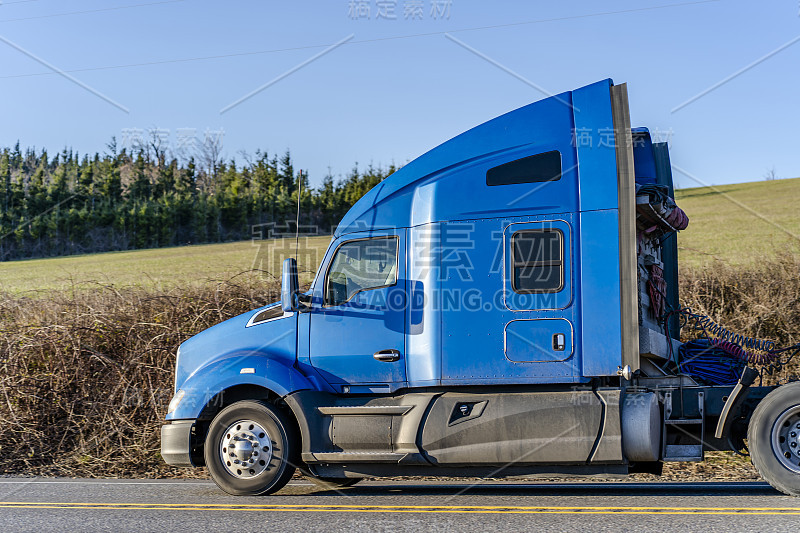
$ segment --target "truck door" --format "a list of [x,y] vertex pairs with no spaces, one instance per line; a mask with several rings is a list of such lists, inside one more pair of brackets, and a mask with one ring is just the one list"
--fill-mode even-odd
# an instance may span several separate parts
[[[506,358],[513,363],[559,363],[569,360],[573,355],[573,333],[571,251],[571,227],[566,220],[545,221],[509,224],[504,231],[505,264],[504,289],[504,304],[513,314],[504,329],[504,345]],[[575,370],[574,364],[550,365],[547,372]]]
[[406,243],[405,230],[391,231],[375,231],[347,234],[334,243],[333,250],[323,266],[324,275],[314,290],[314,304],[310,314],[310,329],[309,352],[310,362],[333,387],[344,392],[388,392],[400,387],[406,381],[405,362],[405,324],[406,300],[405,249]]

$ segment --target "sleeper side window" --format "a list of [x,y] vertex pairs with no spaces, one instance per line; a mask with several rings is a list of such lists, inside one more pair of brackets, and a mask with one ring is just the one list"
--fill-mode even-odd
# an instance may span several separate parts
[[382,237],[380,238],[362,239],[346,242],[339,246],[333,258],[327,275],[325,289],[325,305],[332,306],[338,305],[348,301],[356,294],[363,291],[394,285],[397,281],[397,267],[398,237]]
[[496,186],[554,181],[561,180],[562,173],[561,152],[554,150],[509,162],[489,169],[486,174],[486,182],[488,186]]
[[524,294],[537,293],[549,293],[560,292],[564,286],[563,233],[559,230],[523,230],[513,234],[511,241],[512,265],[512,287],[515,292]]

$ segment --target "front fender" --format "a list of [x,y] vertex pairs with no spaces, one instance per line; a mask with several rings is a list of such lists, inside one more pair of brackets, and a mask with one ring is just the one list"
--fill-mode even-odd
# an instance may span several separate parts
[[180,387],[185,393],[183,398],[174,411],[166,416],[166,420],[194,419],[198,418],[204,407],[220,392],[237,385],[255,385],[269,389],[281,397],[299,390],[317,389],[307,378],[294,368],[278,360],[260,355],[236,355],[216,360],[194,372]]

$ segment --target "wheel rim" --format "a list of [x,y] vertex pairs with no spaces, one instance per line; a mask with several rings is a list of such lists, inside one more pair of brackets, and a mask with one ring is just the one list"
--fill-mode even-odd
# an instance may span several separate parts
[[272,457],[272,441],[264,426],[252,420],[240,420],[230,425],[223,434],[219,444],[219,456],[223,466],[229,474],[236,478],[243,479],[253,478],[263,473],[267,468]]
[[777,419],[772,428],[772,445],[773,451],[784,467],[793,472],[800,474],[800,404],[786,409]]

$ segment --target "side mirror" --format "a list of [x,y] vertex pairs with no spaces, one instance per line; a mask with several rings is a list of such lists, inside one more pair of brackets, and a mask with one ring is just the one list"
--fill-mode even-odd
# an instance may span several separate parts
[[282,267],[281,290],[281,305],[284,312],[292,312],[297,311],[299,307],[298,302],[299,284],[298,280],[297,263],[294,258],[288,258],[284,260]]

